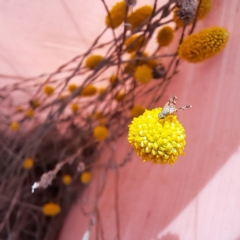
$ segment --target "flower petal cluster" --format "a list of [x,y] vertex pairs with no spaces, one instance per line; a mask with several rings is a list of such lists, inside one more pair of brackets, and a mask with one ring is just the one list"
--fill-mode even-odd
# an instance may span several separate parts
[[148,4],[137,9],[131,14],[129,16],[127,19],[127,22],[131,25],[131,29],[132,31],[136,28],[138,27],[148,19],[152,14],[153,8],[150,6]]
[[136,153],[141,157],[143,161],[149,161],[153,163],[169,164],[173,164],[177,160],[178,156],[184,154],[184,147],[186,143],[185,139],[186,137],[185,130],[181,124],[177,119],[177,115],[169,115],[162,119],[158,119],[158,115],[162,110],[162,108],[157,108],[152,110],[145,110],[145,112],[137,118],[134,118],[132,122],[129,126],[128,141],[133,147]]
[[85,86],[80,94],[80,96],[82,96],[86,97],[95,95],[97,92],[97,88],[93,85],[90,84]]
[[126,39],[125,43],[126,49],[127,52],[130,53],[134,52],[138,50],[143,46],[144,46],[145,41],[146,41],[143,35],[140,36],[136,34],[134,35],[133,35]]
[[132,107],[130,111],[131,115],[132,118],[137,117],[138,117],[144,113],[145,109],[144,107],[137,105],[136,105]]
[[88,56],[85,62],[85,67],[90,69],[93,70],[94,70],[103,59],[103,56],[99,55],[92,55]]
[[122,24],[124,20],[126,7],[126,2],[124,1],[120,1],[122,2],[117,2],[112,8],[109,12],[111,18],[111,22],[108,14],[107,17],[106,15],[105,22],[106,26],[111,28],[114,29],[121,25]]
[[201,30],[200,32],[191,35],[186,38],[179,47],[178,52],[178,56],[183,59],[189,62],[195,63],[198,62],[203,61],[215,55],[221,51],[225,46],[229,38],[229,34],[227,30],[223,28],[219,27],[212,27]]
[[52,202],[48,203],[47,203],[42,207],[42,211],[44,215],[49,216],[54,216],[58,215],[61,211],[61,207],[57,204]]
[[33,159],[32,158],[28,158],[24,160],[23,164],[23,168],[26,169],[31,169],[33,167],[34,163]]
[[44,88],[44,93],[48,96],[52,95],[54,92],[54,88],[52,86],[48,85],[47,84]]
[[104,141],[108,136],[109,133],[107,128],[104,126],[96,126],[93,130],[94,138],[95,136],[96,140],[100,141]]
[[174,31],[170,26],[166,26],[162,28],[158,31],[157,37],[157,41],[160,46],[167,46],[171,43],[174,38]]
[[80,177],[80,181],[84,184],[88,184],[91,180],[91,173],[87,171],[86,171],[82,173]]
[[147,65],[143,65],[138,67],[137,67],[134,73],[134,76],[136,80],[140,83],[144,84],[150,82],[152,78],[152,72],[151,67],[150,69]]

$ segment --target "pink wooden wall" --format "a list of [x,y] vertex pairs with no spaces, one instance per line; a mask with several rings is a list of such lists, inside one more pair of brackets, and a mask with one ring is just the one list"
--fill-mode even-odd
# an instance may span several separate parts
[[[163,104],[172,95],[178,95],[178,105],[193,104],[193,109],[178,114],[179,118],[186,129],[187,135],[186,156],[182,156],[174,166],[153,165],[148,163],[143,163],[135,154],[130,163],[120,170],[119,200],[121,240],[207,240],[211,239],[226,240],[240,240],[240,120],[240,49],[239,45],[240,37],[240,29],[237,25],[240,21],[240,1],[213,0],[213,9],[206,19],[198,25],[198,29],[205,27],[219,25],[227,28],[230,33],[230,40],[224,51],[217,56],[200,64],[194,64],[182,63],[181,70],[168,89],[163,99],[159,104]],[[102,19],[106,16],[100,0],[83,1],[75,0],[50,0],[34,1],[21,0],[11,1],[0,1],[0,74],[31,76],[44,72],[49,72],[87,48],[97,33],[97,29],[103,29]],[[100,202],[100,206],[105,232],[105,239],[114,239],[116,232],[114,221],[115,217],[113,209],[114,173],[108,175],[108,183]],[[70,213],[62,232],[60,240],[80,240],[86,230],[86,221],[89,219],[81,215],[80,205],[76,204]],[[121,139],[117,145],[118,150],[116,154],[120,160],[122,152],[126,152],[129,146],[125,139]],[[108,0],[109,5],[116,1]],[[139,4],[150,1],[141,0]]]

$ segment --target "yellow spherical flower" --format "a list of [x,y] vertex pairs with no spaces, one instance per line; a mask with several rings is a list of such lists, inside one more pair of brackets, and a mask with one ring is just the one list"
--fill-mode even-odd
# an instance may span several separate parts
[[112,85],[114,85],[118,80],[118,79],[117,75],[113,74],[110,78],[109,80]]
[[86,59],[85,66],[85,67],[91,69],[91,70],[95,69],[98,65],[103,59],[104,58],[100,55],[91,55]]
[[171,114],[162,119],[158,119],[158,115],[162,110],[162,108],[157,108],[152,110],[147,110],[140,116],[138,118],[134,118],[132,122],[129,126],[128,141],[133,147],[136,153],[141,157],[143,161],[149,161],[155,163],[167,164],[172,164],[176,161],[178,156],[184,154],[184,147],[186,143],[185,138],[185,130],[178,120],[176,115]]
[[21,107],[20,105],[16,107],[16,112],[23,112],[23,110],[22,105]]
[[61,211],[61,207],[58,204],[51,202],[44,204],[43,208],[42,206],[42,211],[44,215],[49,216],[54,216],[58,215]]
[[29,118],[33,117],[34,113],[35,112],[31,109],[29,109],[25,112],[25,116]]
[[[200,4],[198,13],[197,18],[199,20],[200,20],[206,17],[206,15],[210,12],[212,5],[212,1],[210,0],[201,0],[201,4]],[[200,2],[199,0],[197,1]]]
[[106,87],[102,87],[98,89],[98,91],[100,94],[104,94],[106,91],[107,90]]
[[125,43],[126,49],[127,52],[130,53],[134,52],[138,50],[143,46],[144,46],[145,42],[146,42],[144,37],[142,34],[141,36],[137,35],[134,35],[130,36],[130,37],[126,39]]
[[40,101],[38,99],[34,99],[30,101],[30,104],[33,109],[35,109],[39,107],[40,105]]
[[23,168],[26,169],[31,169],[33,167],[34,163],[33,159],[32,158],[28,158],[24,160],[23,164]]
[[99,141],[104,141],[108,136],[108,129],[104,126],[96,126],[93,130],[94,137]]
[[121,102],[123,99],[125,95],[123,92],[119,92],[114,96],[116,97],[114,97],[116,101]]
[[114,29],[121,25],[122,24],[124,20],[126,7],[126,2],[124,1],[120,1],[122,2],[117,2],[111,9],[109,12],[111,18],[111,22],[108,14],[105,19],[106,26],[111,28]]
[[84,184],[88,184],[91,180],[91,173],[86,171],[82,173],[80,177],[80,181]]
[[149,66],[144,65],[142,66],[137,67],[134,73],[134,76],[136,80],[140,83],[144,83],[143,84],[150,82],[152,78],[152,72],[151,68],[147,67]]
[[138,117],[144,113],[145,109],[144,107],[136,105],[137,106],[133,106],[130,111],[131,115],[132,118],[137,117]]
[[157,41],[160,46],[168,46],[172,41],[174,37],[174,31],[171,27],[167,26],[164,27],[158,31],[157,37]]
[[151,6],[147,5],[143,6],[134,11],[127,19],[127,21],[131,26],[131,30],[133,30],[139,26],[149,18],[152,14],[153,8]]
[[183,59],[193,63],[203,61],[213,56],[221,51],[225,46],[228,40],[229,36],[229,34],[227,30],[223,28],[219,27],[211,27],[201,30],[200,32],[191,35],[186,38],[179,47],[178,52],[178,56]]
[[69,84],[68,86],[68,90],[71,92],[73,92],[79,87],[75,84]]
[[79,109],[79,104],[77,103],[72,103],[71,108],[73,113],[77,113]]
[[72,180],[72,179],[71,175],[65,174],[62,178],[62,182],[66,185],[67,185],[71,184]]
[[97,88],[94,86],[90,84],[85,86],[80,94],[80,96],[85,97],[90,97],[96,94],[97,92]]
[[44,93],[49,96],[53,94],[54,92],[54,88],[52,86],[48,85],[44,87]]
[[17,121],[13,121],[12,123],[11,121],[10,128],[12,131],[17,131],[19,128],[19,123]]

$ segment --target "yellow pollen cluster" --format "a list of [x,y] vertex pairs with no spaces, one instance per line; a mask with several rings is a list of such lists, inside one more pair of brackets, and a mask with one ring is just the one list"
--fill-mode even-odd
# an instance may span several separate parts
[[125,43],[126,49],[127,52],[130,53],[134,52],[138,50],[143,46],[144,46],[145,40],[144,36],[142,34],[141,36],[137,35],[134,35],[130,36],[130,37],[126,39]]
[[152,78],[152,72],[151,67],[150,69],[147,65],[143,65],[138,67],[137,67],[134,73],[134,76],[136,80],[140,83],[144,84],[150,82]]
[[157,35],[157,41],[160,46],[168,46],[172,41],[174,37],[174,31],[171,27],[167,26],[166,26],[159,30],[159,31]]
[[62,178],[62,182],[66,185],[67,185],[71,184],[72,180],[72,179],[71,175],[65,174]]
[[91,173],[86,171],[82,173],[80,177],[80,181],[84,184],[88,184],[91,180]]
[[126,7],[126,2],[124,1],[120,1],[122,2],[117,2],[112,8],[109,12],[111,18],[111,22],[108,15],[106,16],[105,21],[106,26],[111,28],[114,29],[121,25],[122,24],[124,20]]
[[42,207],[42,211],[44,215],[49,216],[54,216],[58,215],[61,211],[61,207],[57,204],[52,202],[48,203],[47,203]]
[[73,92],[79,87],[75,84],[69,84],[68,86],[68,90],[71,92]]
[[23,168],[26,169],[31,169],[33,167],[34,163],[33,159],[29,158],[25,159],[25,161],[23,163]]
[[112,85],[114,85],[118,80],[117,74],[116,76],[115,74],[111,76],[109,80]]
[[97,88],[93,85],[90,84],[85,86],[80,94],[80,96],[82,96],[86,97],[95,95],[97,92]]
[[12,123],[11,121],[10,128],[12,131],[17,131],[19,128],[19,123],[17,121],[13,121]]
[[96,140],[100,141],[104,141],[108,136],[108,129],[104,126],[96,126],[93,130],[94,138],[95,136]]
[[32,109],[28,109],[25,113],[25,116],[29,118],[33,117],[34,115],[34,111]]
[[44,87],[44,93],[48,96],[52,95],[54,92],[54,88],[52,86],[48,85]]
[[138,117],[144,113],[145,109],[144,107],[136,105],[137,106],[133,106],[130,111],[131,115],[132,118],[137,117]]
[[91,55],[86,59],[85,66],[85,67],[90,69],[93,70],[94,70],[103,59],[104,58],[100,55]]
[[151,6],[147,5],[141,7],[136,10],[131,14],[129,16],[127,19],[127,22],[131,25],[131,29],[132,31],[136,28],[138,27],[149,18],[152,14],[153,8]]
[[186,38],[179,47],[178,52],[178,56],[186,61],[194,63],[202,61],[211,57],[220,52],[225,46],[228,40],[229,36],[229,34],[227,30],[223,28],[219,27],[211,27],[201,30],[200,32],[191,35]]
[[178,156],[184,154],[184,147],[186,143],[185,138],[185,130],[178,120],[176,115],[168,115],[163,119],[159,119],[158,115],[162,110],[162,108],[157,108],[152,110],[146,110],[142,115],[137,118],[134,118],[132,122],[129,126],[128,140],[135,150],[136,153],[141,157],[143,161],[149,161],[155,163],[168,164],[172,164],[176,161]]

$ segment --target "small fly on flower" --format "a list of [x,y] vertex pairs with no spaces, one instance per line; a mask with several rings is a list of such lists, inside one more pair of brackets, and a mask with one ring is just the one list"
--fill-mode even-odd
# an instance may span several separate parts
[[164,106],[162,110],[158,115],[159,118],[162,119],[166,117],[167,115],[174,114],[179,110],[185,110],[189,108],[193,108],[192,107],[191,105],[183,106],[185,107],[176,108],[176,104],[177,98],[178,97],[174,96],[169,99],[169,100]]

